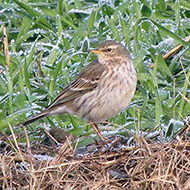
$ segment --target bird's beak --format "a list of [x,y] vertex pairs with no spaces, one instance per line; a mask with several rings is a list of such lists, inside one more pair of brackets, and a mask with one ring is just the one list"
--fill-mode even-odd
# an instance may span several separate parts
[[93,50],[88,50],[91,52],[97,54],[101,53],[101,50],[97,49],[91,49]]

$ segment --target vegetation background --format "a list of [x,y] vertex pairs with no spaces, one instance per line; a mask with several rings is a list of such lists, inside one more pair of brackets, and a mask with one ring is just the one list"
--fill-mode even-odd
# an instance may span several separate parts
[[[155,139],[166,141],[172,139],[180,128],[184,126],[185,120],[190,113],[190,105],[189,101],[190,97],[190,55],[189,44],[183,41],[186,36],[190,35],[190,4],[184,0],[126,0],[105,1],[85,0],[61,0],[57,1],[49,0],[1,0],[0,5],[0,31],[3,36],[3,26],[7,26],[7,32],[9,43],[10,69],[7,65],[3,50],[3,40],[2,40],[0,52],[0,67],[5,70],[0,74],[0,130],[7,134],[10,133],[9,123],[14,129],[20,133],[24,133],[16,124],[23,121],[42,110],[57,96],[68,83],[74,79],[81,69],[96,57],[88,53],[87,50],[95,47],[102,41],[109,39],[115,40],[122,43],[128,47],[138,73],[138,83],[135,95],[130,105],[122,112],[108,122],[107,126],[101,126],[100,129],[104,131],[104,135],[107,135],[106,131],[113,134],[116,133],[124,134],[129,128],[134,133],[139,135],[139,131],[151,131],[157,127],[157,132],[162,135]],[[32,132],[31,139],[39,139],[38,132],[44,128],[42,122],[45,122],[48,127],[59,126],[78,137],[94,133],[89,124],[74,116],[65,115],[46,118],[36,122],[29,126],[28,130]],[[169,51],[179,43],[184,44],[183,48],[177,55],[166,61],[163,59],[163,55]],[[92,137],[81,139],[80,146],[93,141]],[[153,68],[150,67],[154,64]]]

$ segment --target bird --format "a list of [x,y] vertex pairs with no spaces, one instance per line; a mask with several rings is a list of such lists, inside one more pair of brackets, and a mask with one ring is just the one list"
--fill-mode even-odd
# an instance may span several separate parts
[[74,81],[70,82],[57,97],[45,110],[21,123],[25,126],[35,121],[43,118],[48,116],[52,116],[63,114],[68,114],[75,115],[90,123],[96,132],[102,142],[105,142],[103,137],[98,127],[98,123],[106,121],[119,113],[127,107],[131,100],[135,92],[137,83],[137,74],[132,60],[128,50],[124,45],[115,41],[111,40],[106,40],[98,45],[96,49],[90,49],[89,51],[97,55],[97,59],[93,61],[89,64],[83,68]]

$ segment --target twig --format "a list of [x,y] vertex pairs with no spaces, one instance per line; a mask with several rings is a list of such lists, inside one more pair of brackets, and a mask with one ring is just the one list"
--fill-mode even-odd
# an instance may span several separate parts
[[177,136],[181,136],[190,126],[190,119],[187,124],[186,122],[186,125],[181,129],[177,135]]
[[69,145],[72,139],[72,135],[70,135],[62,146],[59,150],[58,154],[57,154],[51,162],[50,165],[59,165],[57,164],[61,163],[61,161],[64,157],[66,153],[67,149],[67,148]]
[[188,102],[190,105],[190,100],[179,91],[178,93],[182,96],[182,98]]

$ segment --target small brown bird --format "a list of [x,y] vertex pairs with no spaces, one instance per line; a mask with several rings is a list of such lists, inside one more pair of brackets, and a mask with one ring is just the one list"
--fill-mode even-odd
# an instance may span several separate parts
[[97,48],[89,51],[97,54],[98,58],[88,65],[83,69],[75,80],[69,84],[57,98],[45,110],[31,118],[22,123],[23,125],[27,125],[39,119],[52,115],[57,115],[66,113],[76,115],[90,122],[100,138],[104,143],[104,139],[101,134],[96,124],[111,118],[123,110],[130,102],[133,96],[136,89],[137,78],[135,69],[129,53],[127,49],[122,45],[114,41],[109,40],[100,44]]

